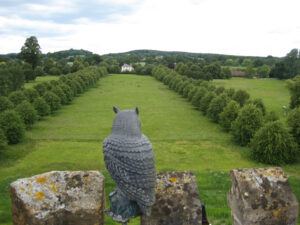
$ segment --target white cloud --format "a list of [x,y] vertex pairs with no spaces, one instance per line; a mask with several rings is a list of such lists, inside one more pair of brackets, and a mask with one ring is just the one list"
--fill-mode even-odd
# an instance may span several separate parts
[[[62,50],[70,48],[82,48],[101,54],[113,52],[120,52],[138,49],[151,49],[175,51],[204,52],[211,53],[268,56],[266,55],[283,56],[293,48],[299,47],[300,30],[297,11],[300,5],[299,0],[246,0],[242,1],[238,0],[145,0],[141,1],[133,0],[104,0],[95,2],[101,3],[106,2],[123,5],[132,4],[135,10],[129,15],[119,14],[109,15],[116,18],[115,23],[96,22],[87,17],[79,17],[72,25],[55,23],[50,21],[34,21],[16,17],[12,18],[0,17],[0,31],[22,28],[39,32],[56,34],[38,38],[43,52]],[[71,1],[64,0],[60,5],[55,6],[51,3],[53,7],[49,12],[56,12],[67,6]],[[6,47],[2,42],[8,38],[0,37],[0,51],[7,52]],[[79,3],[73,0],[70,9],[75,10],[74,5]],[[35,5],[37,12],[39,7],[47,7],[43,5]],[[26,37],[21,35],[24,43]],[[17,52],[22,47],[18,45]]]

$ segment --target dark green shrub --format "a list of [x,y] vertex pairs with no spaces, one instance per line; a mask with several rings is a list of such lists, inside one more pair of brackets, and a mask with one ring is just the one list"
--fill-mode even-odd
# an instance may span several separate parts
[[0,126],[2,129],[6,137],[9,144],[15,144],[19,142],[23,137],[25,133],[25,126],[20,116],[16,111],[12,110],[8,110],[3,112],[0,114]]
[[257,107],[262,111],[263,116],[265,116],[266,112],[266,109],[264,104],[262,100],[263,99],[258,98],[256,100],[255,98],[252,102],[252,104],[253,104]]
[[53,86],[51,90],[53,93],[57,95],[60,99],[60,102],[63,106],[64,105],[68,103],[67,98],[63,90],[58,86]]
[[216,87],[215,93],[218,95],[222,94],[225,90],[226,89],[222,86],[221,86],[217,88]]
[[240,110],[240,106],[236,101],[232,100],[226,105],[226,106],[223,111],[219,116],[219,123],[226,131],[230,131],[231,129],[232,122],[237,118],[239,110]]
[[228,96],[229,98],[233,98],[233,97],[235,93],[235,89],[233,88],[228,88],[230,89],[226,89],[225,92]]
[[265,122],[271,122],[279,120],[279,117],[276,111],[270,111],[270,112],[266,114],[264,118]]
[[178,93],[181,95],[183,95],[183,92],[186,86],[190,84],[190,82],[186,80],[186,81],[183,82],[178,88]]
[[44,82],[40,83],[39,83],[33,86],[34,89],[38,92],[40,96],[43,96],[46,91],[47,91],[47,87]]
[[182,94],[184,98],[187,98],[188,96],[189,91],[194,87],[193,85],[189,83],[189,84],[185,86],[183,90],[183,94]]
[[28,127],[29,127],[35,123],[37,119],[37,112],[33,106],[27,101],[24,101],[18,105],[15,110],[16,110],[23,120],[24,124]]
[[201,111],[202,111],[205,116],[206,114],[206,112],[208,108],[210,103],[216,96],[216,94],[214,92],[208,91],[205,96],[201,99],[199,107]]
[[296,144],[286,128],[278,121],[270,122],[265,125],[258,130],[251,142],[251,152],[253,159],[263,163],[274,164],[278,165],[292,162],[296,160],[297,147]]
[[13,106],[16,106],[25,100],[26,100],[26,96],[25,96],[23,91],[13,91],[15,92],[11,92],[8,97],[10,101],[15,105]]
[[51,113],[52,113],[57,110],[61,107],[60,101],[61,101],[59,97],[51,91],[47,91],[44,95],[43,97],[46,102],[50,107],[50,109]]
[[300,107],[293,109],[289,114],[287,119],[287,123],[288,125],[291,129],[291,133],[294,137],[300,148]]
[[0,96],[0,112],[2,112],[6,110],[13,109],[14,107],[13,103],[7,98],[9,97],[4,96]]
[[3,130],[0,128],[0,149],[2,149],[6,147],[7,145],[7,139],[5,135]]
[[41,117],[45,116],[50,115],[50,107],[47,103],[44,98],[40,97],[38,97],[38,99],[37,97],[33,103],[33,105],[37,112],[37,114]]
[[208,92],[206,88],[202,87],[198,88],[196,93],[195,94],[192,99],[192,104],[197,107],[199,107],[201,99],[204,97],[207,92]]
[[287,82],[287,86],[289,90],[291,95],[290,100],[290,108],[296,108],[300,106],[300,75],[296,75],[292,80],[288,80]]
[[70,103],[73,99],[74,94],[70,87],[64,83],[60,84],[59,87],[63,90],[65,95],[66,95],[67,103]]
[[26,90],[25,88],[24,93],[27,99],[30,103],[33,103],[36,98],[39,97],[39,94],[36,89],[30,88],[27,89]]
[[198,88],[194,86],[193,86],[188,93],[188,94],[187,98],[188,96],[188,101],[191,101],[196,92],[197,92]]
[[246,91],[242,90],[238,90],[238,92],[237,90],[233,96],[233,100],[234,100],[239,103],[241,107],[244,105],[249,98],[250,96]]
[[215,122],[218,122],[219,120],[219,114],[223,112],[223,110],[226,106],[229,101],[229,99],[227,95],[226,94],[222,94],[218,96],[211,101],[207,110],[207,116]]
[[255,105],[251,104],[247,105],[245,105],[240,111],[237,118],[236,119],[232,124],[232,130],[235,141],[242,145],[243,146],[248,144],[253,137],[255,133],[262,125],[263,119],[261,110],[258,109]]

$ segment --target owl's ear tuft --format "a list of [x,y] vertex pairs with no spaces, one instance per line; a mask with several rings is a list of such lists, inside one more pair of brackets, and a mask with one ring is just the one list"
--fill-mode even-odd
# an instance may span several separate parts
[[138,107],[136,107],[135,111],[137,115],[139,115],[139,111]]
[[113,110],[116,114],[120,111],[119,110],[117,107],[113,106]]

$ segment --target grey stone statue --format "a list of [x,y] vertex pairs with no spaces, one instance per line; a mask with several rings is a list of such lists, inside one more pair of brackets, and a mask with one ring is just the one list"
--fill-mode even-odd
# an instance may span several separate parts
[[107,170],[115,182],[117,187],[116,190],[109,195],[110,203],[110,209],[105,212],[119,223],[126,224],[130,219],[140,215],[151,215],[151,207],[155,202],[156,176],[154,156],[151,144],[149,140],[141,131],[141,123],[138,116],[139,112],[138,107],[134,110],[123,110],[121,111],[115,107],[112,108],[116,114],[113,125],[111,135],[104,140],[103,145],[104,160]]

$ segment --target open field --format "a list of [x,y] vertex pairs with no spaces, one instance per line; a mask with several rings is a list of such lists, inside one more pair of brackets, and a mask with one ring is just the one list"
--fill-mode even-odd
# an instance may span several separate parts
[[[175,171],[190,170],[195,172],[199,188],[200,198],[206,205],[209,219],[212,224],[231,224],[230,210],[227,206],[227,193],[230,186],[229,171],[234,168],[255,167],[261,167],[270,166],[251,161],[248,156],[249,148],[235,145],[230,134],[223,132],[221,127],[202,115],[185,99],[151,77],[130,75],[111,75],[100,79],[98,87],[91,89],[78,98],[75,98],[72,104],[64,107],[53,116],[48,117],[34,125],[32,129],[26,132],[26,137],[22,143],[10,146],[4,151],[0,152],[0,225],[11,225],[10,204],[8,189],[10,183],[18,178],[26,177],[53,170],[99,170],[106,176],[106,194],[113,190],[114,185],[105,169],[102,151],[102,140],[109,135],[114,117],[112,106],[116,106],[120,109],[126,109],[139,107],[143,133],[148,136],[153,145],[156,159],[156,169],[160,171]],[[300,165],[299,161],[295,164],[283,167],[284,171],[288,174],[290,183],[299,201],[300,199]],[[107,217],[106,224],[116,224]],[[129,224],[136,225],[140,222],[136,219]]]
[[258,98],[262,98],[268,112],[272,110],[276,111],[281,119],[285,119],[286,116],[281,106],[289,106],[290,96],[288,89],[285,86],[285,81],[281,80],[273,79],[256,79],[236,78],[232,78],[228,80],[223,79],[223,80],[218,79],[212,81],[217,85],[221,85],[227,88],[243,89],[247,91],[250,95],[251,99]]
[[54,80],[58,80],[59,78],[59,76],[52,76],[48,75],[46,76],[40,76],[36,77],[36,79],[35,80],[24,84],[24,88],[30,88],[39,83],[46,81]]

